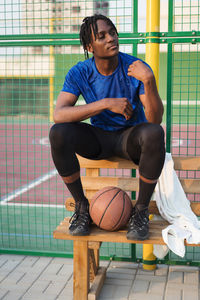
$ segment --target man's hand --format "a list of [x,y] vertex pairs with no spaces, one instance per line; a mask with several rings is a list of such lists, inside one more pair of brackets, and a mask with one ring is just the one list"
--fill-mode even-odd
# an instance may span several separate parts
[[133,113],[133,109],[131,104],[128,100],[127,98],[106,98],[104,99],[106,102],[108,107],[107,109],[115,113],[123,114],[127,121],[128,120],[130,119]]
[[144,83],[146,83],[144,82],[150,79],[153,79],[154,76],[152,72],[149,67],[142,62],[143,61],[137,60],[130,65],[128,69],[128,76],[130,76],[134,77]]

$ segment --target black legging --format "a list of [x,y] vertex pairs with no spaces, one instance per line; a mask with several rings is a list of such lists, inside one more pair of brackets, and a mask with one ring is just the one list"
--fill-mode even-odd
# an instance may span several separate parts
[[108,158],[112,156],[116,156],[128,157],[139,165],[139,173],[145,178],[153,180],[159,178],[164,162],[165,155],[164,132],[160,125],[149,123],[142,123],[127,130],[122,130],[115,132],[104,131],[100,129],[85,123],[79,122],[77,123],[62,123],[53,125],[50,131],[50,139],[52,155],[54,163],[58,171],[61,176],[69,176],[80,170],[80,168],[76,153],[86,158],[95,159],[99,159]]

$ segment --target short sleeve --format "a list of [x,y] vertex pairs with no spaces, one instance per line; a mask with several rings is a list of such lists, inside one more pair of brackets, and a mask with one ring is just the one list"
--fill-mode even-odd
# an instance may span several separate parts
[[71,69],[70,69],[65,78],[65,79],[62,90],[60,91],[68,92],[73,94],[77,96],[77,97],[81,94],[80,89],[77,82],[78,82],[78,73],[75,69],[74,67]]

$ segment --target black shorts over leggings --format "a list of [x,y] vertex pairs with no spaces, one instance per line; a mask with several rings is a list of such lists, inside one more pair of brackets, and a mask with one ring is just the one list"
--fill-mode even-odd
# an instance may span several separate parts
[[164,133],[162,128],[160,125],[149,123],[142,123],[129,128],[113,132],[104,130],[82,122],[75,123],[61,123],[53,125],[50,131],[50,139],[52,155],[56,168],[61,176],[69,176],[80,170],[79,163],[76,156],[78,154],[86,158],[95,159],[95,160],[108,158],[113,156],[117,156],[128,159],[139,165],[139,171],[142,176],[149,179],[157,179],[161,172],[163,166],[165,154],[164,143]]

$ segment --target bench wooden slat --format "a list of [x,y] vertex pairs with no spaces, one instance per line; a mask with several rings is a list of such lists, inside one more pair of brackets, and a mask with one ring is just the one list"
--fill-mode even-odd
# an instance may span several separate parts
[[178,170],[200,170],[200,156],[192,157],[179,157],[173,156],[174,166],[175,169]]
[[200,216],[200,202],[191,202],[191,208],[194,213],[196,216]]
[[130,181],[130,177],[105,177],[101,176],[97,177],[88,177],[82,176],[82,182],[85,190],[99,190],[107,186],[115,186],[120,188],[126,191],[138,191],[139,183],[138,178],[131,178],[131,180]]
[[[65,202],[65,206],[67,211],[74,211],[75,205],[74,199],[72,198],[67,198]],[[156,204],[156,201],[152,200],[149,205],[149,212],[150,214],[154,214],[159,215],[159,211]],[[200,202],[195,202],[191,201],[191,208],[195,215],[200,216]],[[137,200],[132,200],[133,206],[135,205],[136,201]]]
[[[65,220],[61,222],[61,223],[56,229],[53,234],[54,239],[72,240],[77,241],[75,240],[82,241],[97,241],[101,242],[134,243],[144,243],[144,241],[140,241],[136,240],[133,241],[127,240],[126,235],[127,230],[123,230],[111,232],[109,231],[102,230],[96,226],[95,225],[91,226],[91,231],[89,236],[72,236],[70,235],[68,230],[69,222],[69,218],[65,218]],[[166,227],[168,223],[165,221],[152,221],[150,227],[150,239],[145,241],[145,243],[150,244],[164,244],[161,234],[161,230],[165,228]],[[158,224],[153,224],[156,223]]]
[[[82,182],[84,187],[87,191],[91,190],[94,191],[94,192],[103,188],[106,186],[115,186],[120,188],[126,191],[138,191],[139,189],[139,180],[140,179],[132,177],[130,181],[130,177],[110,177],[112,176],[106,177],[102,176],[96,177],[82,176]],[[200,193],[200,180],[198,179],[190,179],[186,178],[188,179],[180,179],[183,188],[186,193]]]
[[[80,156],[78,156],[79,161],[82,168],[103,168],[124,169],[135,169],[139,166],[136,165],[132,162],[118,157],[114,157],[108,160],[94,160],[86,159]],[[175,170],[200,170],[200,156],[193,157],[183,156],[184,157],[179,157],[173,156],[174,166]]]
[[[73,212],[75,208],[75,202],[73,198],[67,198],[65,202],[65,206],[67,211],[71,211]],[[149,207],[149,213],[151,214],[155,214],[159,215],[159,212],[155,201],[151,201]],[[132,200],[133,207],[135,205],[136,201],[137,200]],[[200,208],[200,202],[199,204],[199,210]]]
[[[127,229],[112,232],[110,231],[101,230],[101,229],[94,225],[91,226],[91,232],[89,236],[74,236],[70,235],[68,230],[69,222],[69,218],[65,218],[53,233],[53,237],[56,239],[71,240],[82,242],[80,241],[91,241],[104,242],[123,243],[146,244],[159,244],[164,245],[164,242],[162,238],[162,231],[168,224],[169,226],[168,222],[162,220],[157,221],[157,220],[150,221],[150,227],[149,232],[150,236],[148,240],[143,241],[135,240],[128,240],[126,237]],[[191,246],[195,245],[190,245],[185,242],[185,245]],[[195,246],[200,246],[200,244],[196,245]]]
[[198,179],[180,179],[181,184],[183,188],[186,193],[200,193],[200,180]]
[[128,169],[133,169],[137,168],[137,165],[130,161],[122,158],[117,157],[113,157],[108,160],[92,160],[84,158],[78,155],[77,155],[80,165],[83,168],[106,168],[119,169],[123,168]]

